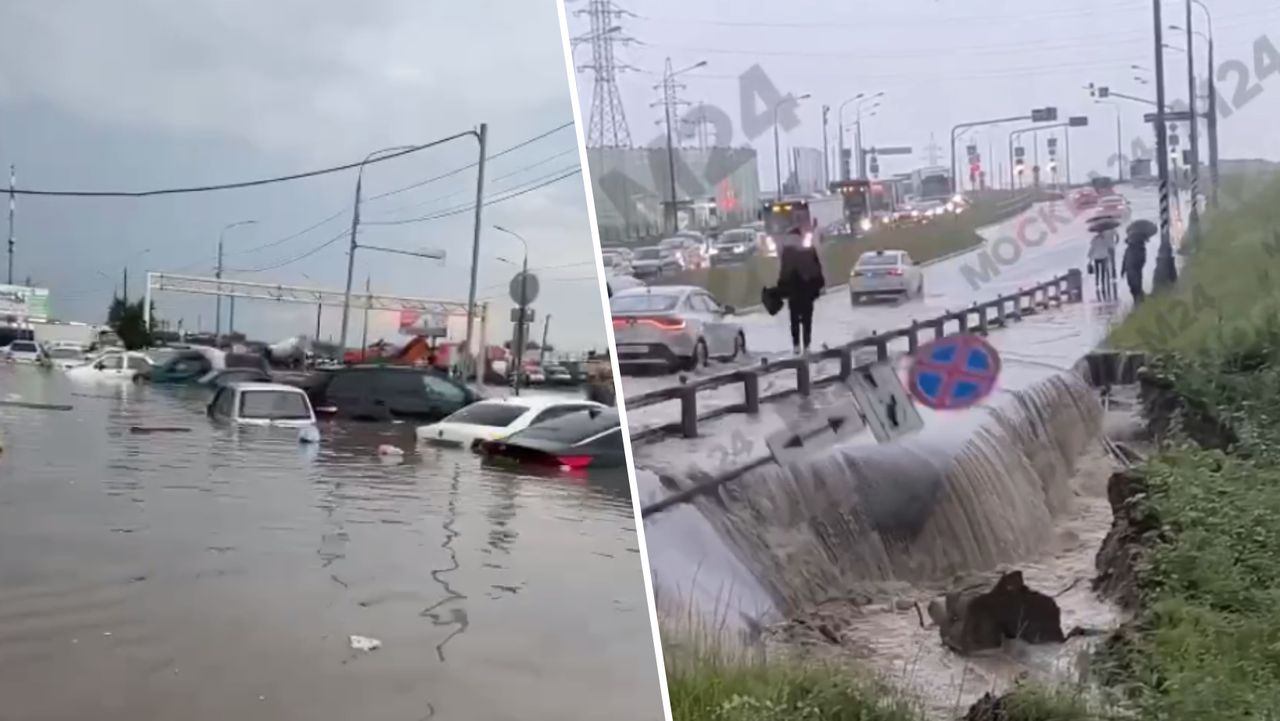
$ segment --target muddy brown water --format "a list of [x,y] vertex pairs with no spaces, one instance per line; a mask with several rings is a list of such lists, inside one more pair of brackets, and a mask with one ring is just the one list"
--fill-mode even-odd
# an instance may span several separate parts
[[[204,719],[554,719],[576,718],[661,719],[662,708],[633,513],[625,472],[586,478],[534,477],[485,468],[467,452],[410,449],[403,459],[381,460],[374,451],[381,442],[412,449],[413,426],[322,425],[319,447],[302,446],[295,433],[220,427],[203,416],[203,395],[190,389],[71,384],[60,374],[0,367],[0,399],[73,404],[67,412],[0,407],[0,717],[6,721]],[[351,649],[350,635],[377,638],[383,647],[367,653]],[[130,426],[179,426],[189,433],[133,434]]]

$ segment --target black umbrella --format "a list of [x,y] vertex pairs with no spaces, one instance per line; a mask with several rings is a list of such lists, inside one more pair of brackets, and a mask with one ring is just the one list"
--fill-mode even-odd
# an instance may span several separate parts
[[1088,231],[1095,233],[1109,231],[1118,228],[1121,224],[1118,219],[1107,217],[1100,217],[1089,220]]
[[1140,219],[1130,224],[1126,231],[1126,235],[1132,237],[1140,237],[1146,240],[1160,232],[1154,223],[1148,220]]

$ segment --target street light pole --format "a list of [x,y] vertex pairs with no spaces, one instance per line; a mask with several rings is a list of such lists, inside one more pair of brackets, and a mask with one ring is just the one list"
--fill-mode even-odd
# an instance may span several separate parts
[[[1200,0],[1190,0],[1204,12],[1208,31],[1206,38],[1208,50],[1208,94],[1207,125],[1209,149],[1210,180],[1212,187],[1210,195],[1212,206],[1216,209],[1218,205],[1219,170],[1218,159],[1218,126],[1215,55],[1214,48],[1214,37],[1212,16],[1207,6]],[[1190,29],[1190,20],[1187,27]]]
[[[226,233],[233,228],[256,224],[257,220],[243,220],[228,224],[220,231],[218,245],[216,278],[221,281],[224,269],[223,260],[224,254],[223,250]],[[219,284],[219,293],[216,297],[217,307],[216,320],[215,343],[220,334],[221,308],[221,285]],[[234,332],[235,297],[233,295],[229,300],[229,319],[228,330],[229,334]]]
[[672,108],[676,104],[675,89],[675,78],[679,75],[706,66],[707,61],[701,61],[678,71],[672,71],[671,57],[667,57],[665,66],[662,86],[668,167],[669,193],[669,212],[664,214],[664,220],[670,233],[678,231],[678,221],[675,158],[674,142],[672,127]]
[[1170,235],[1169,164],[1166,119],[1166,98],[1164,77],[1163,30],[1161,0],[1152,0],[1153,14],[1155,67],[1154,72],[1156,84],[1156,150],[1159,181],[1159,229],[1160,239],[1153,279],[1153,290],[1158,290],[1176,283],[1176,272]]

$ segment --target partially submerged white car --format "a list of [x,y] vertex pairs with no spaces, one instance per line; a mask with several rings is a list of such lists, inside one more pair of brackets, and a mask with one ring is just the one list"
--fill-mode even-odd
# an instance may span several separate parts
[[499,440],[531,426],[554,418],[589,409],[606,409],[604,405],[589,401],[553,396],[519,396],[480,401],[467,406],[436,423],[418,427],[415,432],[420,443],[454,447],[474,448],[479,441]]
[[151,369],[152,365],[150,360],[144,353],[132,351],[112,350],[96,356],[88,362],[65,369],[67,377],[79,381],[136,381],[140,374]]
[[275,383],[244,382],[230,384],[220,388],[207,408],[208,415],[213,419],[246,426],[264,426],[294,428],[304,428],[317,425],[314,410],[306,393],[301,388]]

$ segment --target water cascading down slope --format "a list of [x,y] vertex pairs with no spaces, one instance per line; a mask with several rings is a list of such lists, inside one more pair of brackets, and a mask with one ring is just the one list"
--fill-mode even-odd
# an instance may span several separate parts
[[1025,388],[1001,392],[981,408],[946,416],[934,415],[922,432],[889,444],[836,446],[782,467],[766,466],[722,487],[718,495],[697,500],[699,510],[774,601],[775,609],[785,615],[823,601],[868,593],[884,582],[926,583],[961,573],[985,571],[1029,556],[1044,546],[1053,530],[1053,519],[1067,509],[1073,496],[1068,482],[1078,457],[1101,430],[1102,408],[1087,382],[1078,372],[1062,372],[1035,382]]

